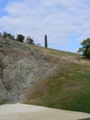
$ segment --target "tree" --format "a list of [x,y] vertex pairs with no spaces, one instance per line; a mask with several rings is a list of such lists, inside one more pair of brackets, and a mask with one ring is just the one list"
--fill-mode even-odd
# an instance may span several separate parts
[[45,42],[45,46],[47,49],[47,35],[45,33],[45,38],[44,36]]
[[9,33],[5,32],[4,31],[2,35],[4,38],[8,38],[7,37],[13,40],[15,40],[15,36]]
[[25,37],[21,34],[18,34],[16,40],[20,42],[23,42]]
[[86,56],[85,57],[90,59],[90,38],[88,38],[81,43],[82,47],[81,49],[80,47],[78,52],[82,53],[84,55],[82,56]]
[[28,36],[26,39],[26,41],[29,45],[30,44],[34,45],[34,41],[33,38],[32,38]]

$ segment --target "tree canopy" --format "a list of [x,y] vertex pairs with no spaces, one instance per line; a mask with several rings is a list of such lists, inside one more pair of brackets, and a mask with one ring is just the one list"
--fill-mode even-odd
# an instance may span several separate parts
[[28,36],[26,39],[26,41],[29,45],[30,44],[34,45],[34,41],[33,38],[32,38]]
[[3,32],[2,36],[5,38],[9,37],[10,38],[13,40],[15,40],[15,36],[10,33],[4,32]]
[[35,45],[39,46],[41,44],[35,44],[33,38],[29,36],[27,37],[26,37],[22,34],[12,35],[12,34],[5,31],[3,32],[4,33],[0,32],[0,36],[4,37],[5,38],[10,38],[12,40],[22,42],[27,42],[25,43]]
[[83,54],[84,57],[85,55],[85,57],[90,59],[90,38],[88,38],[82,41],[84,42],[81,43],[82,47],[78,49],[80,50],[79,51],[77,51]]
[[18,34],[16,40],[20,42],[23,42],[25,37],[21,34]]

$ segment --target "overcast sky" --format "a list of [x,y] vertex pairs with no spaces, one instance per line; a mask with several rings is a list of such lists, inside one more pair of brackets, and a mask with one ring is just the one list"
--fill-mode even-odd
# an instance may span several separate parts
[[90,37],[90,0],[0,0],[0,32],[6,31],[15,35],[20,33],[26,36],[29,36],[33,38],[35,43],[40,43],[42,47],[43,45],[44,47],[44,35],[47,34],[48,38],[48,46],[51,48],[67,51],[76,52],[80,46],[80,42],[89,37]]

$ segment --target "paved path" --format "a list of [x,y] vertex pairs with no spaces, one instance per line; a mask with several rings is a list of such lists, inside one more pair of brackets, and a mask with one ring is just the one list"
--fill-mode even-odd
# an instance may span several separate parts
[[77,112],[74,112],[62,110],[53,109],[49,108],[36,106],[30,105],[21,104],[17,103],[19,104],[7,105],[0,105],[0,120],[78,120],[84,118],[89,118],[90,116],[90,114]]

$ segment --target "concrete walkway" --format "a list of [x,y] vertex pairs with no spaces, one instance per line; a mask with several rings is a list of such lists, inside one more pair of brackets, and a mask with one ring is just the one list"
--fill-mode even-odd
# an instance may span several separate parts
[[90,118],[90,114],[77,112],[73,112],[64,110],[60,110],[54,109],[43,107],[35,106],[31,105],[27,105],[18,103],[19,104],[15,104],[9,105],[10,104],[4,105],[0,105],[0,120],[77,120],[85,118]]

